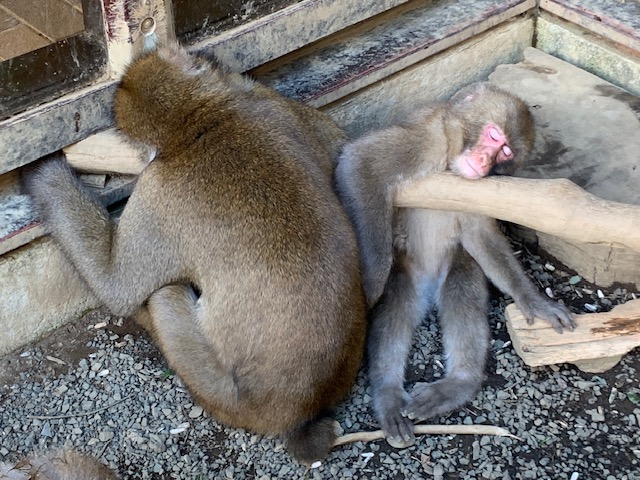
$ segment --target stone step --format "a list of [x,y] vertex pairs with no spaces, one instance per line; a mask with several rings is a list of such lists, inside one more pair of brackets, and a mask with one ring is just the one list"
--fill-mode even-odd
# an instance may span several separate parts
[[635,1],[585,0],[540,0],[540,8],[574,24],[582,27],[613,42],[626,47],[635,53],[640,53],[640,3]]
[[602,78],[636,95],[640,95],[640,3],[635,1],[583,0],[540,0],[540,13],[536,28],[536,47]]
[[535,6],[535,2],[527,0],[506,0],[499,2],[488,0],[446,0],[437,2],[415,2],[418,6],[387,19],[382,23],[375,19],[362,27],[360,32],[353,33],[343,38],[331,38],[324,44],[310,47],[316,51],[307,55],[304,50],[295,54],[298,58],[282,63],[277,61],[273,66],[266,65],[255,70],[256,75],[286,96],[299,99],[317,107],[325,105],[383,79],[442,51],[452,46],[457,45],[495,26],[530,10]]

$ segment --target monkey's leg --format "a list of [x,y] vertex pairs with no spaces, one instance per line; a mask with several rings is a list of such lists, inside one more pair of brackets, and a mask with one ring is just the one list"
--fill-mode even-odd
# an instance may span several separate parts
[[[129,231],[123,235],[115,225],[104,206],[81,185],[75,174],[61,156],[55,156],[41,162],[31,169],[23,179],[23,183],[42,219],[62,249],[92,290],[107,306],[114,313],[120,315],[131,315],[155,289],[170,282],[171,277],[175,275],[175,266],[161,236],[152,234],[152,219],[132,218],[129,222]],[[136,231],[145,228],[146,232]]]
[[[199,326],[198,316],[200,312],[196,295],[190,285],[174,284],[161,288],[152,294],[147,303],[148,314],[151,319],[151,332],[171,367],[175,370],[196,398],[212,409],[223,408],[228,411],[237,404],[238,390],[233,377],[233,373],[223,366],[214,349]],[[136,314],[136,320],[148,328],[148,317],[143,306]]]
[[409,354],[414,330],[427,313],[430,304],[420,299],[414,282],[408,272],[401,268],[394,266],[385,290],[380,300],[371,313],[371,323],[368,338],[368,370],[372,391],[374,411],[389,444],[396,448],[402,448],[410,445],[414,442],[413,423],[401,414],[410,398],[404,388],[405,374],[405,367]]
[[[193,290],[189,285],[176,284],[164,287],[153,293],[145,306],[139,309],[135,315],[136,320],[150,331],[170,364],[202,406],[215,415],[218,420],[235,425],[238,417],[243,415],[239,390],[237,372],[225,366],[199,326],[199,317],[203,313]],[[328,411],[324,411],[304,422],[286,434],[286,449],[301,463],[308,465],[327,456],[336,437],[335,422]],[[288,404],[287,408],[298,408]]]
[[427,384],[416,384],[411,392],[411,399],[405,412],[409,418],[422,420],[446,413],[459,408],[474,398],[482,383],[489,341],[489,331],[487,316],[488,293],[485,276],[477,263],[463,250],[459,250],[454,256],[450,270],[444,283],[438,294],[438,313],[441,325],[444,351],[446,362],[446,373],[443,379]]

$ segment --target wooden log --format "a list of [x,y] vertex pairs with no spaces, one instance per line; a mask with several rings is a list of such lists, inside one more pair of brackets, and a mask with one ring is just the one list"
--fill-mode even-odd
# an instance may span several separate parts
[[[450,173],[440,173],[427,176],[401,186],[395,194],[394,204],[399,207],[449,210],[480,214],[515,223],[576,242],[617,246],[622,246],[640,252],[640,206],[604,200],[585,191],[567,179],[540,180],[509,177],[493,177],[476,180],[469,180]],[[115,130],[106,130],[64,149],[68,161],[73,167],[86,172],[139,174],[146,164],[140,151],[124,141]]]
[[142,159],[142,152],[128,143],[113,129],[109,129],[89,137],[77,143],[62,149],[70,165],[79,170],[92,173],[103,173],[140,174],[146,164]]
[[550,365],[560,363],[571,363],[588,372],[595,373],[604,371],[614,366],[620,360],[621,356],[640,345],[640,299],[615,306],[610,312],[577,315],[576,319],[577,327],[574,332],[557,333],[548,322],[538,319],[531,325],[527,324],[526,320],[515,304],[508,305],[505,311],[507,327],[515,350],[527,365],[532,366]]
[[395,194],[394,203],[397,207],[420,208],[457,211],[479,214],[515,223],[580,243],[603,244],[627,247],[640,253],[640,206],[604,200],[585,191],[566,178],[545,180],[510,177],[490,177],[477,180],[467,180],[451,173],[440,173],[427,176],[401,186]]

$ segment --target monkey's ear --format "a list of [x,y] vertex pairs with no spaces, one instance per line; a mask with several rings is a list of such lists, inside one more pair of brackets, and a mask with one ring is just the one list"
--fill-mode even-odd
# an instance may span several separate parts
[[206,72],[209,68],[209,62],[201,57],[191,55],[184,49],[176,45],[172,45],[160,48],[159,47],[157,54],[160,59],[179,68],[183,72],[187,75],[196,76]]
[[486,88],[486,84],[483,82],[476,82],[464,87],[451,97],[450,101],[455,104],[459,104],[468,103],[474,101]]

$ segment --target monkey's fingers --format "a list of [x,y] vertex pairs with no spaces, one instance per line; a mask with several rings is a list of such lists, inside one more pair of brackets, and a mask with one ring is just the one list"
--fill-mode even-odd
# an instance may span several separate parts
[[573,314],[560,304],[553,302],[549,307],[542,310],[534,312],[534,316],[547,320],[553,327],[555,331],[561,334],[566,330],[571,331],[575,330],[576,326],[575,320]]
[[570,331],[574,331],[577,326],[574,315],[564,307],[561,307],[559,315],[560,320],[564,328]]
[[449,376],[435,382],[429,383],[416,383],[410,393],[411,399],[404,414],[409,418],[418,421],[424,420],[448,413],[461,407],[473,399],[480,386],[482,375],[476,375],[470,371],[471,376],[465,376],[464,378]]
[[382,430],[388,443],[395,448],[404,448],[413,444],[415,440],[415,436],[413,430],[413,424],[409,419],[404,417],[401,412],[409,400],[409,396],[403,388],[398,386],[392,386],[374,392],[374,409]]
[[60,210],[60,204],[64,204],[69,192],[74,190],[77,178],[62,156],[57,153],[28,166],[22,173],[21,182],[23,192],[29,195],[35,212],[40,221],[50,221],[50,215],[56,213]]

